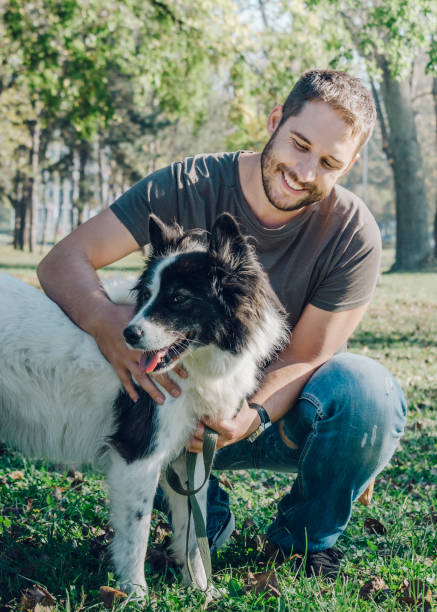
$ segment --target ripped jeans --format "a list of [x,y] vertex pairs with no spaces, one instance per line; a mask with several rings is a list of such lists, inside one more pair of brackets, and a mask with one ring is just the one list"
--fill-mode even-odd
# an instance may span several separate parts
[[[317,370],[304,387],[292,409],[279,421],[275,423],[253,443],[244,440],[219,450],[216,454],[214,464],[216,470],[260,469],[297,474],[290,492],[279,501],[277,517],[267,531],[268,539],[287,555],[291,552],[319,551],[332,547],[346,527],[351,515],[353,501],[363,493],[370,482],[390,460],[402,435],[405,422],[406,402],[398,383],[384,367],[371,359],[351,353],[342,353],[336,355]],[[218,486],[218,480],[212,477],[208,491],[208,509],[207,526],[208,536],[215,534],[229,515],[228,494]]]

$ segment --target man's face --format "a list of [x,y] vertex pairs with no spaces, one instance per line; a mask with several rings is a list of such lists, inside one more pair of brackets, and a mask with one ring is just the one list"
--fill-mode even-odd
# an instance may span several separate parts
[[324,102],[306,102],[299,115],[290,117],[279,127],[282,111],[281,107],[275,107],[269,118],[268,127],[271,137],[261,155],[262,180],[267,198],[276,209],[287,211],[298,210],[324,198],[328,195],[337,181],[351,166],[355,160],[360,137],[351,135],[351,129],[331,106]]

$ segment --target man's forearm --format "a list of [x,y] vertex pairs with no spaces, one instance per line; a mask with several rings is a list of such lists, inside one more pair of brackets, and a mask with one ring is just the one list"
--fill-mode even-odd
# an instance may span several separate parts
[[264,406],[268,413],[272,422],[279,420],[291,409],[309,378],[323,362],[302,362],[290,363],[284,362],[279,359],[269,367],[261,387],[254,395],[251,400]]

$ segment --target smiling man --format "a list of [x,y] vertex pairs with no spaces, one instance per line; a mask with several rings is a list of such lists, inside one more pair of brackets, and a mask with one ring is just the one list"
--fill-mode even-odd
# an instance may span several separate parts
[[[180,393],[176,381],[165,375],[149,376],[141,367],[141,354],[126,348],[122,333],[132,316],[132,308],[112,304],[102,290],[95,271],[148,243],[148,217],[153,212],[168,224],[175,219],[186,229],[198,227],[210,230],[218,214],[227,210],[237,218],[244,233],[253,237],[257,254],[288,317],[292,331],[288,346],[268,369],[261,387],[232,421],[200,423],[189,445],[193,452],[201,449],[205,423],[217,430],[219,437],[215,466],[218,470],[258,468],[297,474],[290,492],[280,501],[276,518],[268,530],[268,538],[283,556],[306,552],[305,572],[336,576],[342,554],[333,546],[348,524],[353,503],[392,456],[405,424],[405,400],[397,383],[383,366],[369,359],[346,352],[346,342],[362,318],[373,293],[380,263],[380,235],[376,224],[365,204],[349,191],[335,184],[355,163],[359,150],[370,136],[376,119],[372,97],[359,80],[339,71],[315,70],[303,74],[283,105],[273,108],[266,126],[270,137],[262,153],[244,152],[194,156],[149,175],[115,201],[111,208],[81,226],[52,250],[39,266],[39,280],[46,291],[80,327],[92,334],[134,401],[138,396],[132,378],[158,403],[164,402],[163,390],[176,396]],[[226,495],[212,478],[208,493],[208,533],[212,547],[220,547],[235,526]],[[176,374],[187,375],[182,368]]]

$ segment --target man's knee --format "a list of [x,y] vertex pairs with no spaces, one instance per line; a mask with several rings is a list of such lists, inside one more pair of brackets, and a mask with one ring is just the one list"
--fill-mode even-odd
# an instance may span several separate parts
[[313,428],[317,433],[331,440],[333,450],[337,457],[341,456],[371,464],[379,465],[389,460],[404,429],[406,408],[404,396],[397,382],[382,365],[368,358],[350,353],[343,353],[335,356],[316,371],[302,391],[296,408],[309,411],[305,405],[312,404],[316,418]]
[[318,408],[321,418],[328,419],[341,413],[345,421],[354,420],[356,425],[360,422],[364,425],[376,419],[382,425],[385,421],[389,426],[396,422],[403,427],[406,409],[404,396],[397,382],[386,368],[377,362],[366,357],[349,353],[343,353],[334,356],[317,370],[308,382],[299,397],[313,402]]

